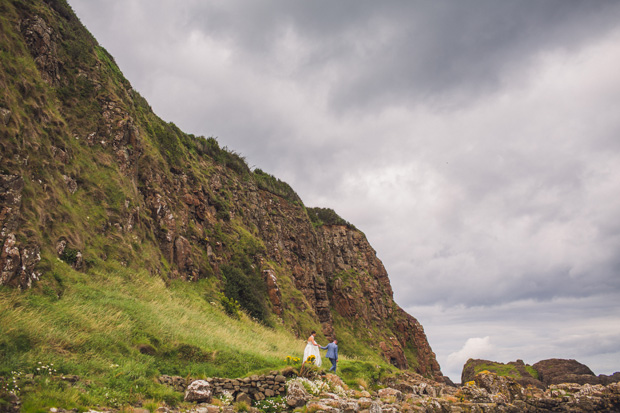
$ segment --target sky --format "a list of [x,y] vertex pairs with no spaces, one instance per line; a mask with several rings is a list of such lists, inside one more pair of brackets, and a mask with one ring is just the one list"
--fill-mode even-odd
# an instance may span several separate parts
[[620,371],[620,58],[620,1],[522,0],[333,1],[143,0],[68,0],[81,20],[115,59],[132,86],[149,101],[157,115],[191,134],[217,137],[219,143],[243,155],[249,163],[291,184],[307,206],[329,207],[364,232],[388,271],[397,303],[421,322],[444,373],[459,383],[463,364],[470,357],[505,362],[521,359],[530,364],[549,358],[572,358],[586,364],[598,375]]

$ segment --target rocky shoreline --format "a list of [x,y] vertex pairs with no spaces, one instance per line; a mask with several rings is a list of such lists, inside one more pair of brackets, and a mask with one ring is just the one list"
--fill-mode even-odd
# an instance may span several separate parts
[[[293,378],[289,378],[286,384],[286,396],[282,398],[286,405],[280,411],[346,413],[449,412],[620,412],[620,383],[612,383],[607,385],[597,384],[560,383],[550,385],[544,390],[532,385],[523,386],[513,379],[485,371],[475,375],[473,380],[458,387],[435,382],[413,373],[403,373],[386,381],[385,387],[373,392],[349,389],[336,375],[327,374],[318,379],[305,381]],[[213,397],[218,395],[217,387],[209,387],[209,380],[202,381],[201,393],[204,399],[198,399],[196,406],[190,411],[197,413],[209,413],[225,411],[239,411],[234,405],[224,406]],[[241,400],[250,401],[245,393],[241,392],[234,398],[237,402]],[[189,385],[186,391],[186,399],[195,398]],[[317,392],[312,386],[318,387],[323,382],[325,387]],[[261,411],[250,406],[247,411]],[[253,398],[257,401],[261,396]]]
[[[197,380],[174,376],[161,376],[158,381],[184,395],[184,403],[177,407],[161,405],[154,410],[158,413],[175,413],[256,412],[317,412],[340,413],[455,412],[620,412],[620,383],[598,384],[561,383],[548,385],[545,389],[529,384],[524,386],[512,378],[498,375],[488,371],[479,372],[471,380],[460,386],[450,385],[430,380],[414,373],[404,372],[397,376],[386,379],[378,390],[372,391],[361,386],[357,389],[349,388],[338,375],[322,373],[311,379],[297,376],[290,369],[237,379],[213,378]],[[8,405],[0,405],[0,413],[17,413],[22,409],[19,397],[13,396]],[[152,411],[141,406],[123,407],[122,412],[146,413]],[[78,413],[77,410],[65,410],[59,407],[52,407],[49,413]],[[89,413],[119,413],[118,409],[98,408]]]

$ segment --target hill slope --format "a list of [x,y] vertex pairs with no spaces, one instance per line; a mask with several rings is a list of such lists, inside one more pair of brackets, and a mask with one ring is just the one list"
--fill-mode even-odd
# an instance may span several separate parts
[[[217,139],[191,136],[157,117],[146,102],[125,79],[112,58],[85,29],[64,0],[4,1],[0,2],[0,246],[0,278],[2,306],[0,348],[14,365],[30,360],[44,347],[62,361],[97,345],[92,337],[78,334],[95,318],[128,336],[112,338],[122,348],[118,352],[136,352],[139,345],[154,347],[157,354],[172,356],[185,337],[194,352],[209,354],[217,345],[194,332],[177,333],[165,320],[175,320],[180,330],[207,320],[210,328],[229,323],[219,308],[235,313],[235,299],[248,315],[270,330],[241,316],[239,329],[259,329],[261,338],[281,341],[265,348],[255,365],[232,369],[230,375],[247,373],[262,363],[267,367],[296,343],[292,335],[305,338],[313,328],[320,332],[319,341],[338,336],[343,354],[371,359],[383,358],[398,368],[414,370],[430,378],[441,378],[441,371],[420,324],[394,302],[388,274],[363,234],[327,209],[308,209],[287,184],[260,170],[251,171],[241,156],[219,145]],[[145,322],[141,312],[156,312],[149,326],[137,327],[134,320]],[[170,315],[161,309],[168,293],[173,311]],[[250,346],[233,343],[229,347],[250,354]],[[152,367],[159,373],[166,372],[166,363]],[[95,311],[92,302],[99,302],[107,311]],[[48,332],[38,338],[30,329]],[[77,307],[89,312],[78,317]],[[181,296],[187,297],[187,308],[183,308]],[[15,291],[30,289],[26,295]]]

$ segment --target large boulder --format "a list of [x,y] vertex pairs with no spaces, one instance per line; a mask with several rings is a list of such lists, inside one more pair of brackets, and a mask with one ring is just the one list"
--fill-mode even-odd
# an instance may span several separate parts
[[310,398],[310,396],[302,384],[296,381],[290,381],[287,386],[287,391],[286,402],[288,406],[292,408],[304,406]]
[[210,402],[212,395],[211,385],[207,381],[203,380],[196,380],[191,383],[187,388],[184,400],[188,402],[195,402],[199,403],[206,402]]
[[566,383],[591,384],[598,384],[598,379],[589,367],[572,359],[548,359],[537,362],[532,366],[539,372],[539,379],[544,385],[548,386],[552,384]]
[[378,395],[381,400],[385,402],[392,403],[399,401],[403,401],[404,400],[404,396],[402,392],[398,390],[391,388],[386,388],[378,390]]

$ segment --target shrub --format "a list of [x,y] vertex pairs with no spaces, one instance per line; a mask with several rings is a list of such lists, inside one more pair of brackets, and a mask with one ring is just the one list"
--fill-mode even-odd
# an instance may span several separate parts
[[353,225],[339,216],[333,209],[329,208],[323,208],[316,207],[312,208],[307,208],[307,213],[310,220],[313,224],[316,227],[324,225],[343,225],[348,227],[352,229],[357,229]]
[[77,261],[79,251],[75,249],[70,248],[66,247],[60,257],[61,260],[71,265],[76,263]]
[[[248,267],[245,271],[238,267],[229,265],[225,265],[221,267],[223,277],[225,282],[224,289],[224,293],[228,298],[236,300],[242,308],[246,310],[250,316],[255,318],[261,321],[265,321],[266,313],[263,290],[264,290],[264,281]],[[245,268],[245,263],[241,259],[241,266]]]
[[234,403],[234,407],[235,411],[240,412],[248,412],[250,411],[250,407],[247,402],[241,401]]
[[283,198],[294,204],[301,205],[302,201],[294,190],[285,182],[284,182],[258,168],[254,170],[254,177],[258,187]]
[[241,307],[239,303],[235,299],[226,297],[226,295],[220,293],[219,295],[220,299],[220,303],[222,306],[225,313],[234,318],[239,319],[240,317],[240,313]]

